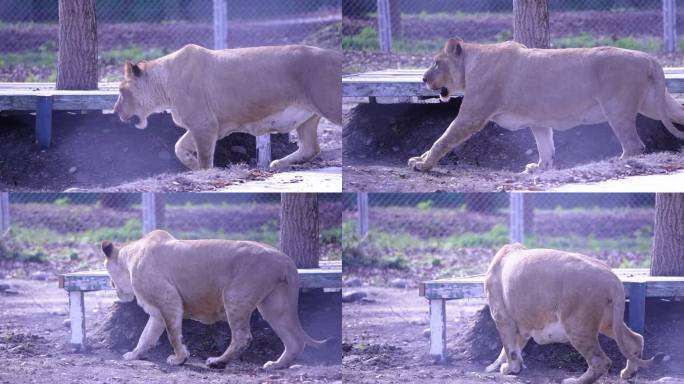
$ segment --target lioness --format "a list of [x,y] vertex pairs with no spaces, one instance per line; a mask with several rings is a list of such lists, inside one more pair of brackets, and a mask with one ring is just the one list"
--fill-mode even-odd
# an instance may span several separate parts
[[114,109],[123,122],[133,122],[138,129],[146,129],[148,115],[170,109],[175,124],[187,130],[175,145],[175,154],[182,163],[192,170],[212,168],[216,141],[234,132],[241,132],[257,135],[290,132],[296,128],[299,142],[297,151],[270,164],[271,168],[279,168],[313,159],[320,151],[317,135],[318,122],[323,117],[335,124],[341,125],[341,53],[330,50],[299,45],[213,50],[190,44],[175,52],[155,60],[134,64],[127,62],[124,69],[124,78],[120,85],[120,93]]
[[189,354],[182,340],[182,319],[189,318],[207,324],[226,319],[231,329],[231,344],[221,356],[207,358],[206,365],[213,366],[226,363],[238,357],[251,341],[250,316],[256,308],[284,343],[285,349],[277,361],[264,363],[264,369],[286,368],[306,346],[320,347],[326,342],[313,339],[303,330],[298,317],[298,298],[299,292],[298,271],[292,259],[273,247],[249,241],[209,240],[177,240],[168,232],[156,230],[137,241],[119,247],[106,240],[101,245],[105,257],[105,265],[120,300],[127,303],[135,299],[150,317],[134,350],[123,355],[126,360],[136,359],[156,344],[164,329],[175,352],[166,359],[169,364],[178,365],[185,362]]
[[539,163],[526,165],[526,172],[553,167],[554,156],[553,129],[565,130],[580,125],[608,122],[622,146],[622,157],[639,154],[645,149],[636,129],[637,112],[663,122],[668,131],[677,138],[684,139],[684,133],[673,126],[673,121],[684,125],[684,108],[667,92],[663,70],[655,58],[642,52],[609,47],[562,49],[528,49],[523,45],[513,42],[486,45],[467,43],[458,38],[451,38],[434,58],[434,63],[424,74],[423,81],[428,89],[440,91],[440,98],[445,101],[456,92],[466,93],[458,115],[439,139],[422,156],[409,159],[408,166],[415,170],[428,171],[453,148],[483,128],[488,121],[492,121],[507,129],[514,130],[530,127],[537,145],[539,156]]
[[580,254],[548,249],[526,249],[520,244],[505,245],[495,256],[486,273],[485,288],[491,312],[503,345],[500,355],[485,371],[490,372],[499,369],[502,374],[517,374],[523,369],[522,350],[531,337],[539,344],[559,342],[570,343],[586,359],[588,370],[578,379],[568,378],[563,383],[592,383],[609,370],[611,362],[599,345],[598,334],[603,334],[615,340],[621,353],[627,360],[627,366],[621,372],[621,378],[626,379],[631,377],[639,367],[646,367],[654,361],[659,361],[664,357],[661,353],[648,360],[642,360],[643,337],[629,329],[623,321],[625,305],[625,296],[623,284],[607,265],[593,258]]

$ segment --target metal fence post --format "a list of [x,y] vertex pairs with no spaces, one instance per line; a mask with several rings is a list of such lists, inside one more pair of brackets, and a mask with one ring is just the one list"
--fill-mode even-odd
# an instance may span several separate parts
[[142,225],[143,236],[157,229],[156,214],[155,194],[151,192],[142,192],[142,213],[143,227]]
[[677,51],[676,18],[676,14],[677,10],[676,5],[676,0],[662,0],[663,18],[663,47],[666,52],[673,53]]
[[390,7],[389,0],[377,0],[378,28],[379,40],[381,51],[385,53],[391,53],[392,49],[392,32]]
[[519,243],[523,244],[524,240],[524,216],[523,193],[519,192],[510,192],[510,243]]
[[226,0],[213,0],[213,16],[214,38],[214,49],[223,49],[227,48],[227,36],[226,38],[227,30],[226,24],[227,22],[227,5]]
[[357,201],[358,221],[357,226],[359,238],[364,238],[368,231],[368,192],[357,192]]
[[0,192],[0,233],[4,233],[8,228],[9,230],[10,223],[9,200],[9,192]]

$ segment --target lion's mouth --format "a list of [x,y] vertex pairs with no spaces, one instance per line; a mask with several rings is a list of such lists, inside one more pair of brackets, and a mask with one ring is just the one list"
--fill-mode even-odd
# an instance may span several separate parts
[[449,97],[449,92],[448,88],[444,87],[443,86],[440,90],[440,95],[442,98],[446,98]]

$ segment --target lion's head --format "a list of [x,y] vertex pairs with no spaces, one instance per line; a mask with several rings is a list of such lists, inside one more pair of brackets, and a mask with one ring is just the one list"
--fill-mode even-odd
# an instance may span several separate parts
[[457,91],[463,91],[465,88],[465,72],[464,57],[463,40],[459,38],[451,38],[446,43],[442,50],[434,57],[434,63],[425,73],[422,79],[428,89],[433,90],[439,90],[441,101],[448,101],[450,95]]
[[150,114],[160,111],[155,93],[154,80],[150,78],[147,68],[148,64],[144,61],[136,64],[127,61],[124,68],[124,78],[120,84],[119,91],[119,96],[115,105],[114,111],[123,122],[131,122],[139,129],[143,129],[147,127],[147,119]]
[[116,246],[111,241],[103,241],[101,245],[102,250],[105,256],[104,264],[112,280],[112,284],[116,291],[118,299],[123,302],[130,302],[134,300],[135,296],[132,285],[129,271],[123,264],[119,262],[119,256],[121,249]]

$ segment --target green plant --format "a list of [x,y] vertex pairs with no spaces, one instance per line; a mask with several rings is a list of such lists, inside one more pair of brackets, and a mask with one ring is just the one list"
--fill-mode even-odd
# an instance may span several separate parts
[[343,36],[342,41],[342,49],[347,50],[360,50],[364,51],[373,50],[378,50],[379,48],[378,33],[376,29],[371,27],[364,27],[359,33],[355,35]]
[[65,197],[62,197],[55,199],[53,203],[56,205],[61,206],[65,206],[70,204],[70,200],[68,196],[63,196]]
[[421,201],[417,204],[417,208],[421,210],[428,210],[433,207],[433,201],[431,200],[423,200],[425,201]]

